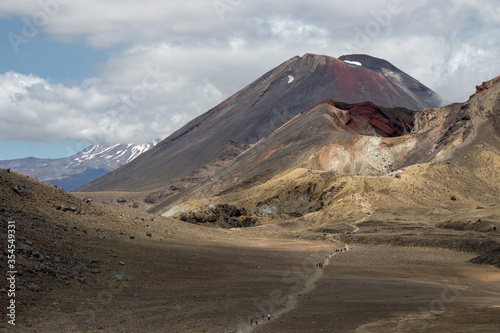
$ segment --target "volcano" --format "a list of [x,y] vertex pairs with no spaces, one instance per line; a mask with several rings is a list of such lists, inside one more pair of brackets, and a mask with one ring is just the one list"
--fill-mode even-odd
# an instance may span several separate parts
[[[243,89],[202,115],[196,118],[158,144],[155,148],[139,157],[125,166],[76,190],[82,192],[135,193],[152,205],[205,179],[219,167],[262,139],[270,135],[287,122],[305,110],[326,100],[351,104],[369,102],[381,108],[402,108],[414,111],[429,107],[439,107],[440,100],[438,95],[385,60],[363,55],[344,56],[338,59],[322,55],[307,54],[301,57],[293,57],[262,76]],[[407,125],[398,122],[398,129],[382,129],[378,127],[377,131],[386,131],[405,132]],[[363,126],[358,114],[358,120],[350,125]],[[372,108],[372,121],[378,117]]]

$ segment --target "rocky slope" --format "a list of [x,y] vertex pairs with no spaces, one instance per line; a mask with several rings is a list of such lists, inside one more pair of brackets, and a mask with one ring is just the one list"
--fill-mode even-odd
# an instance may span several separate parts
[[[152,332],[220,331],[222,325],[232,329],[243,323],[237,320],[247,315],[254,302],[267,296],[269,288],[279,288],[282,283],[276,278],[300,259],[326,246],[302,241],[284,245],[284,250],[276,251],[276,241],[261,239],[258,246],[247,246],[246,237],[229,237],[225,230],[210,229],[129,209],[120,209],[77,197],[60,189],[12,171],[0,169],[0,239],[2,246],[0,273],[5,280],[0,286],[0,304],[4,310],[15,300],[15,326],[8,323],[6,315],[0,323],[0,332],[31,332],[144,331],[145,327]],[[6,278],[14,275],[15,287]]]
[[[289,332],[291,326],[301,331],[328,330],[351,332],[364,325],[383,331],[397,325],[410,330],[432,327],[438,332],[445,330],[460,317],[460,329],[473,330],[479,325],[492,332],[498,327],[499,271],[490,267],[481,267],[465,262],[474,257],[476,262],[498,265],[499,215],[496,192],[487,188],[487,193],[477,192],[470,198],[459,197],[461,182],[468,180],[458,162],[408,168],[399,177],[390,177],[392,193],[384,186],[386,179],[365,177],[339,178],[328,172],[298,170],[245,192],[247,202],[262,200],[261,216],[274,216],[276,224],[264,225],[270,221],[262,218],[241,228],[237,223],[244,216],[255,213],[241,208],[245,201],[232,201],[233,205],[218,204],[207,208],[222,224],[233,223],[232,229],[207,228],[211,223],[201,220],[199,225],[125,209],[120,209],[81,199],[54,187],[0,168],[0,242],[8,245],[7,222],[15,223],[16,327],[0,321],[0,330],[17,332],[120,331],[185,332],[251,331],[249,319],[259,319],[259,328],[267,332]],[[446,308],[430,321],[431,309],[444,290],[457,292],[460,297],[459,302],[445,302]],[[317,207],[307,214],[300,213],[311,202],[291,202],[300,193],[321,199],[329,209],[328,214]],[[419,199],[440,208],[436,215],[428,214],[428,207],[417,209],[408,203]],[[431,174],[436,182],[425,194],[417,187],[419,178],[432,182]],[[0,285],[1,305],[7,307],[9,284]],[[0,273],[5,276],[9,251],[4,245]],[[260,322],[262,310],[273,314],[270,322]],[[439,181],[447,181],[446,176],[452,177],[456,183],[449,189]],[[485,205],[466,212],[473,199]],[[324,270],[313,266],[316,262],[325,262]],[[340,254],[335,251],[347,246],[349,251]],[[360,246],[352,243],[371,243],[377,246]],[[368,202],[376,203],[378,208],[371,210]],[[185,221],[195,217],[186,211]],[[388,195],[385,205],[379,194]],[[296,322],[299,316],[306,316],[307,320]],[[426,197],[430,194],[444,205]],[[333,328],[331,317],[338,317]],[[252,199],[251,192],[262,197]],[[449,195],[457,195],[456,200],[450,200]]]
[[[354,115],[345,112],[354,108],[327,101],[304,112],[218,170],[210,179],[157,207],[164,215],[195,223],[213,224],[223,227],[243,226],[250,220],[253,225],[282,223],[287,226],[292,225],[305,234],[313,231],[340,234],[347,241],[445,247],[476,252],[491,252],[488,261],[498,255],[498,229],[500,220],[500,84],[495,79],[478,87],[478,91],[467,102],[434,109],[426,109],[414,115],[413,121],[406,120],[398,113],[400,121],[392,124],[389,128],[399,128],[403,125],[411,126],[411,131],[398,133],[391,131],[380,132],[389,122],[391,110],[384,110],[386,122],[383,126],[378,121],[363,119],[364,128],[356,124]],[[399,134],[390,138],[386,132]]]

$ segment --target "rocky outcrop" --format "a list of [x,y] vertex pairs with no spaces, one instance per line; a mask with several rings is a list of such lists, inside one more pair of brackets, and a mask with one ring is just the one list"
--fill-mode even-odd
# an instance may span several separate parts
[[[498,76],[493,79],[482,83],[482,84],[476,86],[476,93],[474,94],[478,94],[485,91],[489,89],[500,82],[500,76]],[[474,96],[473,94],[471,97]]]
[[250,214],[243,208],[239,208],[233,205],[223,204],[213,204],[208,207],[203,208],[197,211],[182,212],[173,216],[185,222],[197,224],[216,223],[221,227],[238,228],[254,226],[258,221],[258,219]]

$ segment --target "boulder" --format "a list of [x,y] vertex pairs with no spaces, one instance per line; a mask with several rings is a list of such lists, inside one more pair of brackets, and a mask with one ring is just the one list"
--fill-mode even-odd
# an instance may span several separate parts
[[118,271],[114,273],[112,277],[112,280],[117,281],[128,281],[128,277],[126,275],[123,271]]
[[28,188],[24,186],[20,185],[14,185],[12,189],[13,189],[14,192],[22,196],[30,195],[32,193],[31,189]]
[[30,283],[29,285],[28,283],[27,289],[31,291],[35,291],[35,292],[39,290],[39,287],[34,283]]

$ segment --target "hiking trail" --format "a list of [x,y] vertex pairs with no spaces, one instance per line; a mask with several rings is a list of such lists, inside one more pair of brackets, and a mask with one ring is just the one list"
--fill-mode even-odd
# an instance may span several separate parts
[[[296,307],[298,300],[298,296],[301,296],[311,291],[315,288],[315,284],[324,274],[323,268],[319,268],[314,271],[314,273],[303,283],[303,287],[297,291],[288,295],[287,300],[284,306],[272,314],[271,321],[263,320],[257,327],[255,324],[252,326],[248,324],[242,326],[237,330],[235,332],[251,333],[257,328],[281,317],[285,314],[291,311]],[[332,254],[327,255],[323,263],[323,267],[329,265],[330,259],[334,256],[342,252],[332,252]],[[348,251],[350,246],[346,244],[341,247],[344,248]]]

